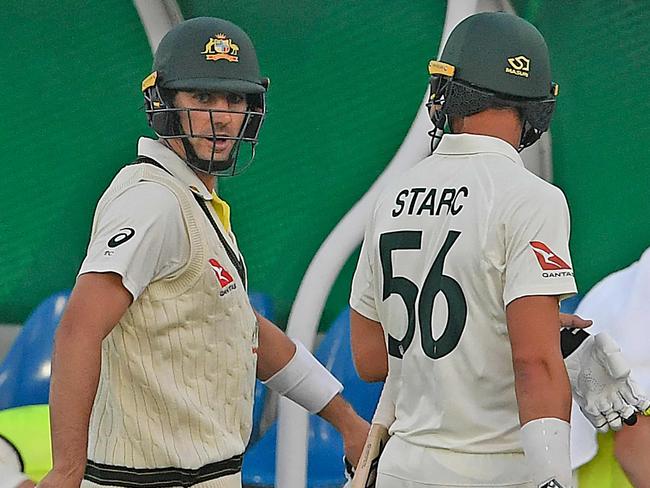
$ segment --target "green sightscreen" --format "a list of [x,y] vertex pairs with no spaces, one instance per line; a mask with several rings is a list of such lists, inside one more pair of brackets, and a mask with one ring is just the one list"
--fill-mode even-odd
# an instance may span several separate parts
[[[331,2],[307,0],[280,2],[251,1],[238,4],[205,0],[178,2],[185,17],[212,15],[228,18],[247,30],[256,44],[263,74],[271,78],[267,119],[262,130],[257,158],[252,167],[240,177],[220,180],[220,192],[233,208],[233,224],[248,264],[252,289],[269,293],[275,301],[280,325],[285,320],[301,279],[316,250],[348,209],[362,196],[397,150],[420,105],[427,85],[427,62],[436,55],[447,4],[442,1],[379,2],[375,1]],[[4,116],[0,120],[4,180],[0,192],[3,209],[0,221],[0,323],[21,323],[38,303],[56,291],[71,287],[87,245],[94,206],[104,188],[121,166],[133,160],[138,136],[151,134],[146,125],[139,86],[151,67],[151,53],[132,1],[81,2],[62,0],[53,5],[36,0],[4,1],[0,25],[3,47]],[[650,200],[645,197],[649,177],[650,99],[647,95],[650,12],[641,1],[616,4],[602,0],[570,4],[554,0],[545,2],[514,1],[521,14],[535,23],[549,42],[554,78],[561,85],[558,107],[552,127],[555,182],[566,192],[572,215],[572,253],[580,291],[586,291],[601,277],[634,261],[650,243]],[[325,328],[345,306],[356,255],[343,270],[328,301],[322,324]]]

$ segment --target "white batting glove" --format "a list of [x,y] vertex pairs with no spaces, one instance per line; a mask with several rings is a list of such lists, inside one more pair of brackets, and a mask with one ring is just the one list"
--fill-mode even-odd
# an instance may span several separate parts
[[[565,356],[565,363],[572,389],[574,399],[585,416],[599,432],[603,433],[611,429],[616,431],[621,429],[624,421],[630,425],[636,422],[636,412],[642,413],[650,407],[650,402],[645,394],[631,378],[631,371],[622,353],[619,345],[605,331],[593,336],[579,329],[563,329],[562,334],[563,352]],[[571,334],[574,338],[575,349],[566,354],[565,350],[567,334]]]

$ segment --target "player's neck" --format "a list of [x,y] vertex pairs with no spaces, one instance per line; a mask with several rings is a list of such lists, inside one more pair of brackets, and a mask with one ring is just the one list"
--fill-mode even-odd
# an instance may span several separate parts
[[499,138],[510,144],[516,149],[519,147],[522,128],[521,122],[515,109],[488,109],[470,116],[461,118],[454,118],[452,122],[453,132],[470,134],[483,135]]
[[[186,160],[186,152],[184,147],[180,140],[174,139],[162,139],[163,144],[168,147],[178,155],[181,159]],[[211,192],[215,189],[215,176],[211,175],[198,171],[194,170],[191,166],[189,166],[192,170],[202,182],[205,186],[208,191]]]
[[215,176],[204,173],[198,171],[194,171],[197,176],[203,183],[209,192],[213,191],[215,187]]

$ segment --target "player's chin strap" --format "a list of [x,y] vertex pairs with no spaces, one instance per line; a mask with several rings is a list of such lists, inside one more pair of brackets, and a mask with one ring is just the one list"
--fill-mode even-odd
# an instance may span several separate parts
[[[224,161],[208,160],[199,158],[192,145],[187,138],[181,138],[181,141],[186,154],[186,163],[196,170],[209,175],[218,176],[225,176],[224,172],[235,174],[235,166],[239,152],[240,141],[237,141],[234,145],[228,158]],[[213,141],[213,152],[217,143]]]

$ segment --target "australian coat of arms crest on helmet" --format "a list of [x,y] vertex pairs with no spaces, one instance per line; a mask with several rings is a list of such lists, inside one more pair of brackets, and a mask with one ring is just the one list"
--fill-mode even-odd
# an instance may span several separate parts
[[206,44],[204,50],[200,53],[206,55],[206,60],[217,60],[224,59],[230,62],[239,62],[239,46],[224,34],[220,33],[211,38]]

